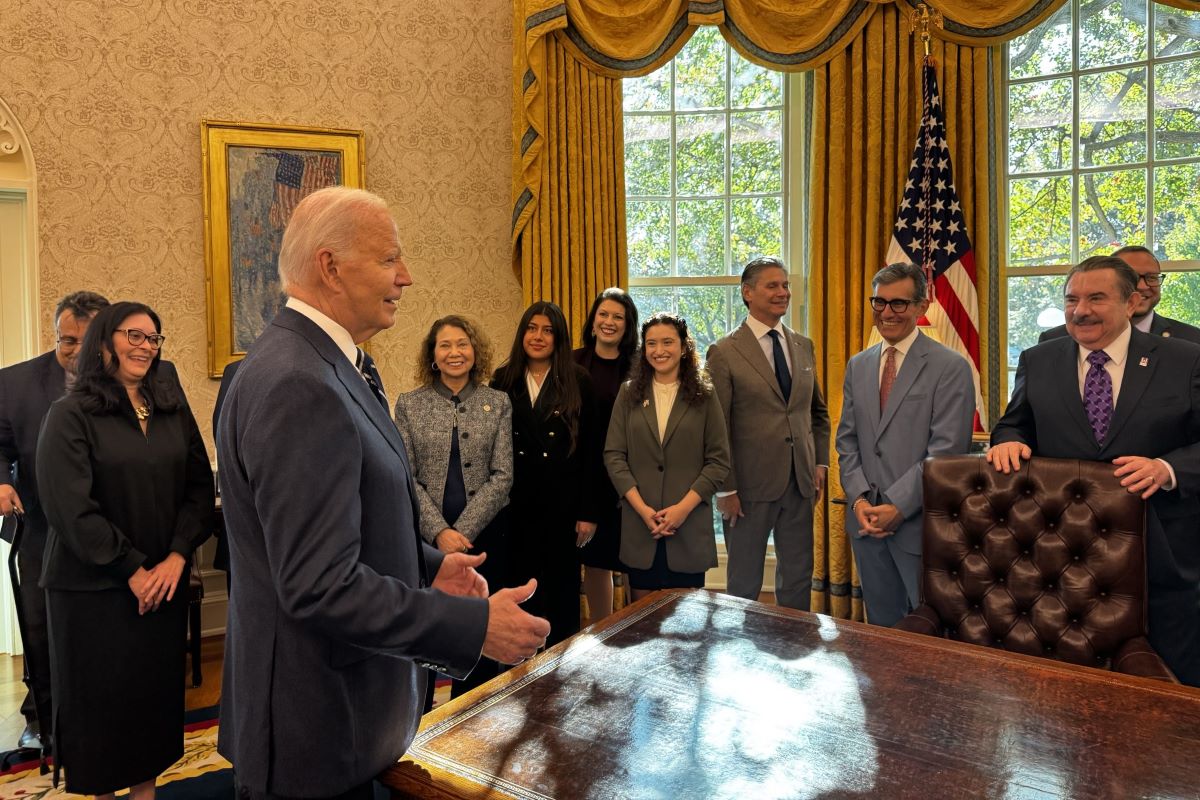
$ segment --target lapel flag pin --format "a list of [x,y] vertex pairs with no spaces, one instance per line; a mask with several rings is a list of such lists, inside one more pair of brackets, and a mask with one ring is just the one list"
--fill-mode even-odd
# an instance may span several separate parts
[[1139,361],[1139,366],[1144,367],[1148,366],[1148,358],[1146,357],[1141,357]]

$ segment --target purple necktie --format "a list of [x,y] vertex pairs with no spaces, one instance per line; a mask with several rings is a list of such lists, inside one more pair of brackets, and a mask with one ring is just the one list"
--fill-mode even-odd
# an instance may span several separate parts
[[1083,398],[1087,416],[1098,444],[1102,443],[1108,431],[1113,411],[1113,390],[1111,378],[1104,366],[1111,358],[1103,351],[1091,351],[1086,359],[1091,365],[1085,376]]

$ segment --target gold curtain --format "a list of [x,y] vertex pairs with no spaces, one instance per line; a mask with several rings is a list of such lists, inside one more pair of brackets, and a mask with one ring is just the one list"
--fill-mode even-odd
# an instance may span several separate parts
[[[812,73],[811,143],[808,232],[810,241],[809,330],[818,354],[818,372],[828,400],[831,419],[839,420],[846,361],[863,348],[873,323],[864,306],[871,276],[882,264],[906,178],[921,112],[921,54],[897,8],[880,8],[848,48]],[[997,173],[988,155],[998,119],[1001,55],[998,48],[960,46],[935,40],[933,47],[959,197],[974,249],[980,298],[985,298],[996,266],[992,261]],[[817,513],[813,608],[839,617],[862,618],[862,604],[844,525],[845,506],[832,504],[828,498],[842,496],[834,452],[830,489]],[[981,385],[988,386],[988,349],[997,345],[983,337]],[[993,310],[986,301],[980,303],[980,330],[985,333]]]
[[545,38],[543,121],[535,194],[531,192],[526,224],[518,232],[515,255],[526,304],[539,300],[552,300],[564,310],[575,342],[581,341],[581,328],[595,294],[607,287],[626,284],[626,250],[622,100],[620,80],[599,75],[581,64],[567,50],[556,35]]

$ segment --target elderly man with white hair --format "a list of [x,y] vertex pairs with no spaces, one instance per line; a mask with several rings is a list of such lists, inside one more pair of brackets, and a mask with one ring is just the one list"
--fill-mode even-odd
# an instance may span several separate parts
[[282,240],[278,271],[288,302],[251,348],[229,387],[218,429],[224,512],[230,547],[232,585],[225,659],[219,750],[233,764],[240,798],[322,797],[371,798],[373,778],[401,756],[410,743],[418,725],[428,667],[464,677],[482,655],[509,664],[529,657],[544,643],[550,624],[519,609],[535,588],[534,582],[491,594],[475,569],[485,556],[443,555],[420,540],[410,465],[374,366],[358,345],[393,325],[404,286],[411,284],[395,223],[382,199],[365,191],[332,186],[309,195],[296,207]]

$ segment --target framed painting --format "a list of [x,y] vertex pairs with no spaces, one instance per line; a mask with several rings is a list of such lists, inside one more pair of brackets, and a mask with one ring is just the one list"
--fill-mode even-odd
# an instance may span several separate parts
[[220,378],[226,365],[240,358],[284,303],[277,274],[277,259],[284,229],[296,204],[310,192],[335,184],[359,188],[365,187],[365,154],[362,131],[228,122],[207,120],[202,122],[205,243],[208,301],[209,375]]

